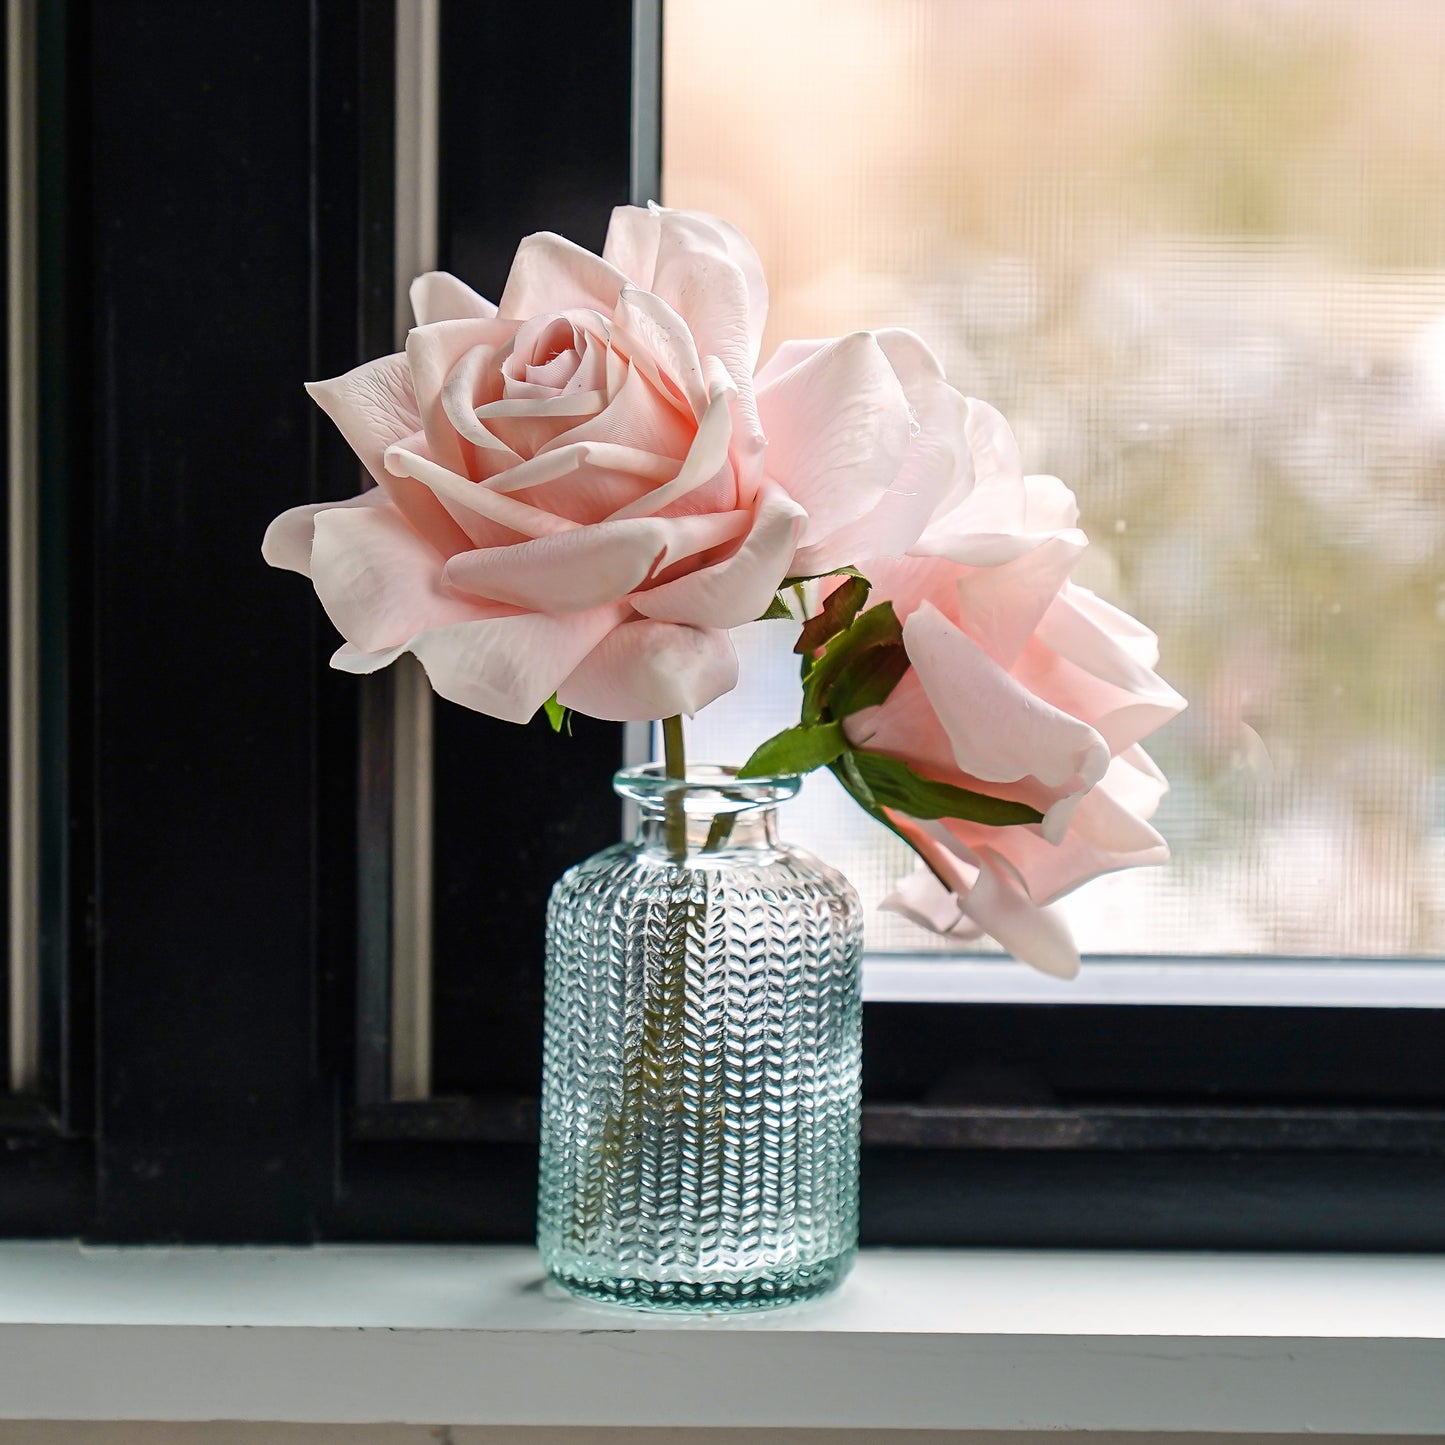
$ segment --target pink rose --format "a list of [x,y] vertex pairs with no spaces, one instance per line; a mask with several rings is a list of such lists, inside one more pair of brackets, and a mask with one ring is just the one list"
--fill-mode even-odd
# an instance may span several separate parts
[[[966,399],[945,380],[941,365],[919,337],[903,329],[888,329],[827,341],[784,341],[758,375],[758,406],[769,440],[766,471],[810,510],[789,574],[814,577],[870,558],[902,555],[918,537],[936,509],[966,480],[971,462],[965,442]],[[794,423],[811,411],[810,397],[823,373],[849,351],[870,367],[870,385],[858,387],[849,415],[835,418],[826,441],[828,457],[810,455],[818,440]]]
[[726,630],[761,615],[786,575],[854,560],[860,536],[872,532],[899,553],[915,538],[960,466],[935,420],[961,404],[920,342],[902,333],[860,334],[782,351],[755,383],[754,371],[768,303],[759,261],[745,238],[726,223],[697,213],[623,207],[614,213],[601,258],[549,233],[524,239],[496,307],[447,274],[421,276],[411,288],[417,322],[404,351],[309,388],[366,464],[378,487],[346,501],[292,509],[271,524],[262,550],[270,563],[307,574],[344,641],[332,665],[355,673],[373,672],[409,650],[421,660],[437,693],[479,712],[524,722],[555,692],[560,704],[603,719],[630,720],[692,713],[734,685],[738,661]]
[[1022,960],[1058,976],[1073,976],[1080,959],[1065,922],[1046,905],[1102,872],[1167,860],[1167,845],[1148,822],[1168,785],[1138,743],[1184,708],[1184,700],[1152,671],[1159,654],[1154,636],[1134,619],[1067,579],[1085,544],[1072,494],[1054,477],[1023,476],[1015,440],[1000,414],[971,399],[966,430],[974,473],[939,510],[905,559],[868,563],[869,605],[892,599],[911,666],[884,702],[846,718],[844,732],[853,747],[902,760],[925,777],[1031,806],[1043,815],[1042,823],[993,827],[957,819],[919,820],[890,809],[888,816],[928,865],[905,880],[884,905],[937,932],[967,939],[986,932]]

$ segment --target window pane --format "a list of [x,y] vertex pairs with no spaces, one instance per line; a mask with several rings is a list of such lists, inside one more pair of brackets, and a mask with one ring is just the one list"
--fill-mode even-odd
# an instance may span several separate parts
[[[1191,700],[1190,710],[1148,746],[1174,784],[1156,822],[1175,849],[1171,866],[1099,879],[1063,903],[1085,952],[1403,956],[1445,953],[1445,187],[1445,7],[1432,0],[1014,0],[666,0],[664,85],[664,200],[727,214],[758,244],[774,293],[765,355],[780,339],[901,323],[925,336],[961,390],[993,401],[1015,424],[1028,470],[1059,474],[1077,491],[1092,546],[1076,576],[1161,632],[1163,674]],[[908,855],[817,776],[793,806],[791,834],[848,871],[872,905],[909,866]],[[743,645],[769,655],[764,686],[722,702],[694,727],[693,756],[738,761],[767,730],[792,720],[794,674],[785,627],[758,625]],[[902,920],[871,912],[870,947],[888,952],[936,949],[940,943]]]
[[[542,939],[547,892],[563,870],[616,840],[621,807],[608,784],[622,753],[622,727],[576,717],[571,736],[556,737],[541,714],[524,730],[438,699],[434,714],[433,1093],[526,1094],[535,1090],[541,1067]],[[502,294],[519,238],[539,230],[555,230],[588,249],[600,250],[612,205],[625,193],[631,133],[629,95],[619,78],[630,75],[631,14],[628,6],[591,7],[586,49],[556,45],[557,16],[584,8],[571,0],[542,25],[528,7],[447,3],[442,7],[439,45],[440,87],[439,263],[490,298]],[[476,145],[475,57],[499,51],[509,56],[506,71],[488,93],[503,115],[533,109],[525,145]],[[554,93],[535,107],[535,76],[548,74]]]

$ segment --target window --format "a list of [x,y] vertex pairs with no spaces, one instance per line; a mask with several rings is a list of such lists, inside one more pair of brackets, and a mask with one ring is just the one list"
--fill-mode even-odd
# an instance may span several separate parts
[[[1232,960],[1215,997],[1246,1002],[1279,982],[1239,960],[1316,958],[1339,961],[1436,960],[1445,952],[1445,813],[1441,813],[1445,410],[1440,378],[1445,316],[1445,223],[1435,198],[1445,114],[1436,81],[1445,47],[1445,18],[1429,0],[1315,5],[988,3],[953,0],[716,5],[670,0],[666,14],[664,193],[671,204],[730,210],[757,234],[773,286],[770,337],[906,323],[924,333],[962,389],[995,402],[1016,425],[1029,471],[1055,472],[1076,488],[1092,545],[1076,576],[1161,630],[1164,673],[1192,700],[1188,714],[1150,742],[1173,784],[1157,822],[1175,850],[1172,865],[1101,878],[1062,903],[1086,953]],[[792,816],[876,902],[908,866],[907,849],[864,820],[829,777],[819,774]],[[703,746],[730,758],[786,722],[792,665],[780,629],[758,625],[749,639],[755,687],[703,715]],[[872,913],[870,943],[885,985],[967,996],[969,971],[883,961],[958,949],[889,914]],[[1082,989],[1020,985],[1040,997],[1096,996],[1087,978]],[[1440,984],[1416,966],[1417,987],[1439,1004]],[[1168,970],[1146,975],[1170,999]]]
[[[401,754],[395,678],[362,688],[325,667],[334,639],[309,594],[264,569],[257,552],[265,522],[288,504],[357,488],[356,461],[301,394],[301,379],[338,373],[393,344],[395,281],[421,243],[397,224],[397,189],[413,180],[398,39],[436,37],[436,260],[495,295],[520,235],[546,227],[598,245],[612,204],[656,193],[666,45],[707,14],[680,1],[489,8],[455,0],[319,0],[309,7],[74,3],[35,7],[40,105],[39,216],[57,238],[41,249],[40,368],[52,390],[36,416],[66,450],[42,495],[62,499],[64,578],[42,610],[42,663],[61,670],[47,695],[66,704],[39,810],[63,868],[39,978],[55,1068],[40,1122],[0,1113],[0,1230],[114,1240],[527,1239],[532,1227],[542,904],[559,871],[617,836],[609,778],[625,748],[623,729],[580,721],[571,739],[434,707],[430,906],[416,928],[398,922],[399,832],[419,831],[396,782],[423,772]],[[923,1001],[910,984],[867,1006],[865,1238],[871,1241],[1436,1246],[1445,1241],[1445,1068],[1433,1009],[1099,1003]],[[1143,511],[1090,524],[1130,583],[1150,565]],[[755,202],[669,170],[667,199],[718,206],[769,245]],[[873,289],[887,268],[823,292],[860,322],[906,317]],[[924,5],[891,4],[879,51],[917,45]],[[973,292],[1019,307],[1033,294],[1007,267]],[[1058,239],[1063,233],[1028,208],[999,220]],[[1042,374],[1043,348],[1003,377],[1011,387]],[[829,7],[824,35],[867,14],[852,3]],[[1092,469],[1062,457],[1056,468],[1082,489]],[[792,0],[768,16],[811,13]],[[1380,776],[1406,777],[1395,753]]]
[[[259,562],[259,538],[271,515],[310,494],[354,491],[357,467],[299,388],[389,347],[393,333],[398,41],[428,9],[450,36],[451,125],[442,216],[492,214],[495,231],[448,222],[441,257],[489,284],[520,233],[549,224],[600,238],[608,208],[627,193],[631,143],[631,7],[577,20],[596,43],[570,57],[577,74],[568,122],[519,146],[474,147],[475,56],[510,52],[492,95],[501,113],[531,109],[531,75],[551,66],[556,19],[402,0],[330,0],[245,13],[221,3],[42,6],[16,0],[36,36],[39,220],[56,244],[42,248],[39,356],[50,399],[36,414],[66,450],[45,484],[65,504],[60,607],[45,614],[42,658],[64,663],[65,735],[47,737],[65,793],[42,801],[42,816],[70,886],[46,942],[58,965],[40,976],[56,1076],[40,1098],[0,1100],[0,1231],[133,1239],[305,1239],[324,1234],[526,1233],[533,1194],[528,1146],[471,1141],[422,1149],[366,1143],[352,1113],[377,1050],[389,1095],[391,815],[357,802],[391,788],[376,772],[393,702],[327,671],[328,637],[311,601]],[[599,728],[572,751],[574,814],[548,809],[543,837],[534,837],[542,738],[449,715],[437,727],[441,767],[462,756],[469,788],[442,797],[438,830],[473,846],[440,851],[437,957],[455,961],[438,994],[504,1002],[489,1017],[516,1048],[487,1051],[497,1078],[517,1096],[536,1078],[527,1031],[530,924],[559,868],[609,836],[616,814],[589,801],[620,750],[620,730]],[[380,1032],[365,1033],[370,977],[356,962],[382,936]],[[406,1201],[429,1169],[452,1183],[411,1208]],[[467,961],[480,956],[495,972],[484,987]],[[465,1021],[454,1033],[459,1052],[473,1052]]]
[[[1276,524],[1292,485],[1337,493],[1348,460],[1380,467],[1412,519],[1438,511],[1438,442],[1422,424],[1400,433],[1413,373],[1395,378],[1389,350],[1369,354],[1381,375],[1358,388],[1314,330],[1269,332],[1324,290],[1336,332],[1355,327],[1384,283],[1397,327],[1429,323],[1439,289],[1418,263],[1382,284],[1378,256],[1321,275],[1268,237],[1271,216],[1235,218],[1265,234],[1211,247],[1199,209],[1231,203],[1225,140],[1198,162],[1194,196],[1186,163],[1150,190],[1167,145],[1188,153],[1193,134],[1166,135],[1149,106],[1174,93],[1245,111],[1268,154],[1281,67],[1304,95],[1367,12],[1338,6],[1324,60],[1315,55],[1307,20],[1219,18],[1182,6],[1133,29],[1115,7],[1014,7],[919,3],[716,7],[671,0],[663,8],[662,199],[727,212],[761,243],[774,287],[774,334],[817,334],[902,321],[925,332],[965,384],[1001,402],[1047,468],[1078,484],[1096,543],[1092,581],[1162,626],[1195,713],[1164,738],[1178,864],[1089,886],[1075,900],[1087,949],[1119,956],[1068,988],[986,960],[951,962],[904,923],[873,918],[869,975],[866,1235],[877,1241],[1408,1243],[1424,1238],[1416,1201],[1439,1185],[1438,977],[1429,911],[1440,886],[1438,820],[1412,821],[1410,878],[1402,884],[1393,839],[1438,745],[1438,717],[1414,637],[1435,627],[1427,558],[1410,574],[1407,640],[1375,650],[1367,691],[1408,700],[1345,752],[1311,709],[1343,632],[1289,567],[1322,573],[1354,607],[1389,606],[1391,562],[1326,521],[1319,537],[1291,536]],[[535,1067],[535,942],[497,975],[437,952],[435,968],[471,984],[437,996],[435,1097],[429,1103],[363,1112],[366,1133],[522,1139]],[[879,898],[901,863],[896,849],[814,778],[790,826]],[[789,717],[791,691],[762,684],[694,724],[692,754],[732,758]],[[1309,883],[1313,857],[1380,860],[1354,909],[1307,909],[1314,933],[1289,929],[1279,899]],[[1259,365],[1261,349],[1283,373],[1273,393],[1241,412],[1207,377]],[[500,272],[514,238],[479,217],[452,214],[457,263],[471,246]],[[1283,658],[1272,697],[1244,697],[1237,630]],[[1052,110],[1034,104],[1025,82],[1054,64],[1072,77]],[[1309,762],[1333,746],[1371,770],[1363,786],[1337,760],[1317,794]],[[1115,156],[1083,130],[1061,141],[1058,113],[1114,127]],[[1199,521],[1197,495],[1219,471],[1235,504]],[[1205,580],[1238,600],[1240,627],[1220,628]],[[1321,194],[1296,202],[1305,219],[1331,215],[1327,166]],[[1268,507],[1241,508],[1259,474],[1277,488]],[[1119,170],[1133,168],[1139,193],[1118,217]],[[1312,428],[1339,428],[1336,452],[1310,453]],[[1181,72],[1141,85],[1140,72],[1164,56]],[[576,765],[579,751],[527,753],[550,768]],[[1108,67],[1069,60],[1093,46],[1118,53]],[[782,652],[776,629],[761,625],[747,645]],[[1382,414],[1394,441],[1387,455],[1368,451]],[[1142,288],[1156,320],[1151,331],[1128,308]],[[1391,24],[1430,26],[1419,6],[1393,12]],[[1274,183],[1256,158],[1246,179],[1263,195]],[[1312,123],[1334,136],[1347,98]],[[970,126],[970,74],[989,125]],[[1179,481],[1162,507],[1155,496],[1159,471]],[[1284,413],[1274,437],[1259,420],[1271,407]],[[1266,852],[1284,878],[1261,877]],[[1227,467],[1208,444],[1224,435]]]

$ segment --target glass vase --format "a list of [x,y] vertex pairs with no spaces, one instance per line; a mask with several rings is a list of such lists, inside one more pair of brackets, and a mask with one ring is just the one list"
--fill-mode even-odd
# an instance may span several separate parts
[[797,777],[737,781],[733,770],[701,766],[672,781],[654,764],[617,773],[615,790],[638,806],[638,835],[570,869],[553,888],[548,912],[539,1245],[549,1275],[575,1294],[646,1309],[748,1309],[808,1298],[830,1289],[847,1273],[857,1245],[862,921],[858,894],[838,871],[778,839],[775,807],[798,791]]

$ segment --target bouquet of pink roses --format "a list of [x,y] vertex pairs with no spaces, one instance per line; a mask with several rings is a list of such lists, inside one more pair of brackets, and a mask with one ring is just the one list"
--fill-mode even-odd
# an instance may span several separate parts
[[525,239],[496,306],[441,272],[420,277],[411,288],[417,323],[401,352],[309,388],[366,465],[377,486],[345,500],[295,508],[274,521],[263,544],[267,561],[307,575],[344,641],[332,665],[365,674],[412,652],[441,696],[510,722],[570,709],[607,720],[663,719],[675,745],[681,721],[736,685],[738,663],[728,630],[763,616],[790,617],[788,598],[817,599],[803,625],[800,723],[759,746],[742,774],[832,770],[859,805],[915,848],[921,864],[884,905],[951,937],[990,935],[1021,959],[1061,976],[1077,970],[1077,950],[1050,902],[1102,871],[1164,861],[1168,847],[1148,822],[1166,784],[1139,744],[1184,705],[1155,672],[1156,640],[1142,625],[1068,579],[1086,543],[1070,491],[1054,477],[1025,476],[1009,426],[992,407],[958,394],[919,338],[899,329],[784,344],[758,369],[768,299],[760,262],[745,237],[722,220],[696,213],[626,206],[615,211],[600,258],[551,233]]

